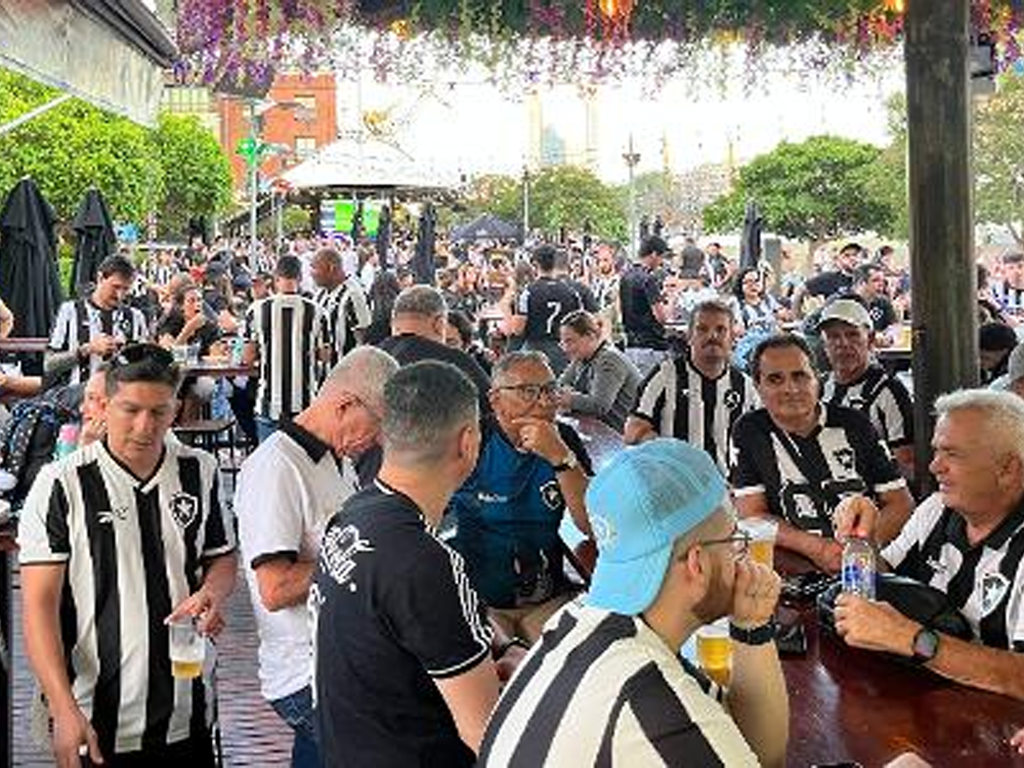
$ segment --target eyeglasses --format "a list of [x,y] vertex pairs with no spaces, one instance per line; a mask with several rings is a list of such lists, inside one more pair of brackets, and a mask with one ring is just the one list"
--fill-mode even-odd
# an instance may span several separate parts
[[537,401],[543,395],[549,399],[553,398],[557,391],[558,386],[556,381],[550,381],[542,384],[524,384],[500,386],[498,390],[511,390],[516,392],[525,400],[532,403]]
[[746,530],[737,529],[732,535],[726,538],[700,541],[695,543],[704,546],[723,544],[728,544],[732,546],[734,556],[739,559],[747,555],[750,546],[751,536]]
[[163,347],[152,343],[138,343],[125,346],[119,350],[112,360],[111,367],[116,368],[151,360],[161,366],[168,368],[177,364],[172,353]]

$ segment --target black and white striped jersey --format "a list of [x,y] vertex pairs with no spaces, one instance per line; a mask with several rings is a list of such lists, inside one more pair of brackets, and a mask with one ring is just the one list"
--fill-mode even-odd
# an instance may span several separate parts
[[896,538],[880,554],[898,573],[928,584],[947,594],[951,605],[959,609],[971,625],[975,637],[987,646],[1024,653],[1024,502],[1019,503],[1015,510],[983,540],[973,544],[968,540],[965,519],[955,511],[944,506],[940,494],[933,494],[918,507]]
[[642,384],[632,415],[648,421],[661,437],[675,437],[705,450],[715,461],[724,474],[728,472],[728,453],[729,437],[736,421],[741,415],[759,406],[760,402],[752,382],[748,376],[738,369],[730,366],[718,379],[709,379],[693,366],[685,355],[664,361],[650,373]]
[[858,380],[848,384],[839,384],[831,374],[823,385],[822,400],[858,410],[866,414],[879,435],[891,449],[913,444],[913,406],[911,396],[902,382],[894,376],[888,374],[882,366],[872,363]]
[[840,501],[848,495],[865,494],[876,498],[879,494],[906,487],[887,445],[881,440],[865,415],[859,411],[832,404],[821,404],[818,425],[809,436],[788,433],[774,424],[767,410],[762,408],[745,415],[737,421],[732,436],[731,482],[736,497],[764,494],[769,510],[803,531],[833,536],[832,515]]
[[314,299],[323,312],[323,343],[330,346],[331,358],[323,367],[325,375],[341,358],[355,347],[357,343],[356,332],[364,330],[370,325],[372,318],[365,292],[358,280],[350,278],[333,289],[322,289],[315,294]]
[[316,384],[317,351],[321,344],[322,324],[321,310],[313,300],[299,294],[277,294],[255,302],[247,311],[244,331],[246,340],[256,343],[259,360],[259,373],[255,413],[273,420],[292,417],[307,407],[315,394]]
[[679,657],[638,617],[624,616],[572,602],[548,621],[543,635],[506,686],[487,727],[478,762],[479,767],[530,768],[537,766],[691,766],[695,768],[759,765],[756,757],[718,699],[721,690]]
[[41,564],[62,564],[66,570],[60,610],[60,626],[68,673],[76,701],[98,734],[101,751],[107,755],[178,742],[206,727],[205,690],[202,681],[172,679],[165,617],[202,585],[204,561],[232,552],[235,547],[234,526],[219,502],[214,458],[169,438],[159,467],[151,478],[140,481],[110,454],[102,442],[92,444],[42,468],[26,500],[19,527],[20,564],[25,569]]
[[[110,335],[125,343],[144,341],[148,339],[148,328],[144,314],[138,309],[125,305],[109,310],[103,310],[87,298],[64,301],[60,306],[51,334],[48,346],[49,351],[61,353],[73,351],[102,334]],[[83,382],[104,363],[104,359],[92,354],[88,359],[81,360],[71,371],[69,383],[73,384]]]

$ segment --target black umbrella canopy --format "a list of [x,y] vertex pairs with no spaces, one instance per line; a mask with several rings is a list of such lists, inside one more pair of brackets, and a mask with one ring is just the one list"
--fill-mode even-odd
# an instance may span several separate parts
[[14,337],[44,337],[49,335],[61,297],[56,260],[55,214],[52,207],[43,197],[34,181],[27,178],[17,184],[8,196],[0,213],[0,296],[15,315]]
[[764,219],[756,202],[748,201],[745,212],[741,248],[740,267],[757,267],[760,258],[762,249],[761,241]]
[[463,241],[487,239],[492,240],[509,240],[518,238],[519,233],[516,227],[489,213],[485,213],[468,223],[455,228],[452,232],[452,239],[456,241]]
[[382,270],[387,268],[387,260],[390,242],[391,228],[391,215],[389,206],[386,205],[382,207],[379,219],[375,244],[378,257],[378,268]]
[[411,264],[417,283],[433,285],[435,278],[435,263],[434,254],[436,227],[436,212],[431,204],[427,202],[418,222],[418,232],[415,253]]
[[84,287],[94,282],[98,266],[107,256],[116,252],[117,240],[109,210],[101,192],[94,187],[87,191],[72,224],[77,236],[70,294],[74,295]]

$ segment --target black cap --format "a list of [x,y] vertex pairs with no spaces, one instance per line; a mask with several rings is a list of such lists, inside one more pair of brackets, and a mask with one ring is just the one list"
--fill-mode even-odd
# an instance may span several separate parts
[[639,253],[639,257],[645,257],[653,254],[664,255],[670,253],[670,249],[665,240],[661,236],[653,235],[644,239],[640,246]]

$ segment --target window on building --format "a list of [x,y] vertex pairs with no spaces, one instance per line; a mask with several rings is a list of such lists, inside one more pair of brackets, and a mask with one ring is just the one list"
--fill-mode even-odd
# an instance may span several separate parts
[[300,160],[304,160],[310,157],[316,152],[317,146],[315,137],[300,136],[295,138],[295,156]]
[[316,97],[312,95],[296,95],[293,100],[296,105],[294,113],[296,119],[305,122],[311,122],[315,120],[316,116]]

